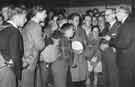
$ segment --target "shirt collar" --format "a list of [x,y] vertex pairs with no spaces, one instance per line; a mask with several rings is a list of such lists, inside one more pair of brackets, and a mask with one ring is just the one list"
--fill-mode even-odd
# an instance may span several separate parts
[[115,24],[116,20],[114,20],[114,21],[110,23],[110,28]]
[[126,20],[128,16],[127,15],[124,19],[123,17],[122,23],[124,23]]
[[16,28],[18,28],[16,24],[12,21],[8,20],[10,21],[6,21],[11,24]]

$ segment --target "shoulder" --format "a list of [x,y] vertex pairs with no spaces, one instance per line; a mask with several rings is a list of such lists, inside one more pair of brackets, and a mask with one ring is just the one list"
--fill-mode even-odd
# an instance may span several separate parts
[[31,30],[33,30],[37,28],[41,28],[40,25],[32,21],[30,21],[25,25],[24,29]]

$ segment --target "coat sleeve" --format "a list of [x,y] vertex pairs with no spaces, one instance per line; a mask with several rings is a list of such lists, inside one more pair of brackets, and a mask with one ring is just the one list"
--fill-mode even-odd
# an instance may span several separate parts
[[117,38],[112,40],[111,39],[110,45],[116,47],[118,49],[127,49],[131,44],[132,39],[130,31],[131,30],[126,27],[127,29],[122,28],[124,29],[120,31]]
[[42,31],[40,27],[34,27],[37,28],[33,30],[31,36],[32,34],[32,38],[34,42],[36,49],[42,50],[43,49],[45,45],[45,41],[44,40]]
[[9,48],[8,46],[9,50],[9,53],[10,57],[13,61],[15,67],[13,68],[15,68],[15,72],[17,75],[18,79],[21,79],[21,74],[22,62],[23,48],[23,43],[21,35],[19,32],[19,31],[16,30],[14,31],[10,34],[9,43]]

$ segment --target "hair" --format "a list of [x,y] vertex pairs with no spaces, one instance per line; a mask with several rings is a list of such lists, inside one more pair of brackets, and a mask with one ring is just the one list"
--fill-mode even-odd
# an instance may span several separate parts
[[86,15],[82,15],[84,16],[82,17],[84,21],[85,17],[89,16],[88,17],[92,18],[93,17],[88,14],[84,14]]
[[61,32],[64,33],[64,32],[72,27],[74,27],[74,25],[69,23],[67,23],[63,24],[63,26],[61,28]]
[[86,11],[86,14],[90,15],[89,14],[89,13],[93,13],[94,12],[90,9]]
[[73,21],[74,17],[78,16],[80,20],[81,18],[80,14],[76,13],[72,13],[69,17],[69,19],[72,19]]
[[57,30],[53,32],[51,36],[52,38],[56,39],[60,39],[62,37],[63,33],[61,31]]
[[115,8],[106,8],[105,13],[107,10],[111,10],[114,15],[116,10]]
[[99,13],[99,9],[95,8],[93,10],[94,15],[95,13]]
[[13,6],[12,5],[10,14],[9,19],[10,19],[14,16],[18,14],[27,14],[27,11],[24,9],[20,7]]
[[99,21],[99,18],[103,18],[105,21],[105,16],[101,15],[98,17],[98,19]]
[[41,12],[45,10],[42,6],[34,6],[33,8],[29,10],[28,17],[30,19],[35,16],[38,12]]
[[122,6],[118,9],[120,9],[124,10],[126,14],[130,14],[130,9],[128,7]]
[[82,16],[78,13],[73,13],[71,14],[70,14],[68,18],[69,20],[73,20],[75,17],[79,17],[79,26],[82,22]]
[[99,26],[92,26],[91,32],[92,30],[93,32],[94,28],[97,28],[100,33],[100,31]]

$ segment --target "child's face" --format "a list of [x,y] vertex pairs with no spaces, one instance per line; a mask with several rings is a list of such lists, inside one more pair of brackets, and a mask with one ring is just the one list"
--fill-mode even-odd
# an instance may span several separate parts
[[76,16],[73,18],[73,22],[74,26],[78,26],[80,21],[78,20],[80,20],[79,16]]
[[91,18],[92,17],[86,16],[84,20],[84,22],[88,27],[91,23]]
[[72,37],[74,33],[73,28],[74,27],[70,27],[69,29],[65,31],[66,38],[67,37],[69,38]]

